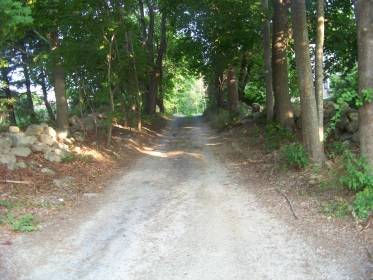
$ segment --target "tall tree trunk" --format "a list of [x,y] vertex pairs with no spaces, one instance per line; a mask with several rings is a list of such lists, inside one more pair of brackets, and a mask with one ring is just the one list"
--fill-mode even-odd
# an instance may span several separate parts
[[249,72],[251,66],[249,61],[248,60],[248,56],[249,56],[248,52],[244,52],[244,54],[242,55],[240,71],[238,81],[238,91],[239,101],[243,102],[244,101],[245,93],[244,91],[246,86]]
[[53,112],[52,108],[48,100],[48,96],[47,87],[45,81],[45,74],[43,70],[41,72],[41,79],[37,82],[41,85],[43,94],[43,100],[47,110],[49,118],[53,121],[57,120],[56,119]]
[[6,98],[8,101],[6,105],[9,119],[11,125],[16,126],[17,124],[16,118],[15,115],[15,111],[13,103],[11,101],[12,98],[11,91],[9,86],[10,82],[9,84],[8,72],[9,74],[8,68],[2,68],[1,70],[2,78],[4,82],[4,86],[2,89],[4,90]]
[[295,129],[295,124],[293,114],[293,110],[289,93],[288,70],[286,48],[287,50],[288,28],[288,16],[289,0],[274,0],[273,33],[272,56],[273,86],[275,101],[276,119],[280,124],[284,128],[291,132]]
[[28,107],[29,112],[32,119],[34,119],[36,118],[33,101],[32,98],[31,87],[31,83],[28,66],[28,57],[26,51],[26,44],[23,44],[23,50],[21,53],[22,60],[22,64],[25,81],[26,88],[26,92]]
[[[273,98],[272,75],[271,59],[270,26],[270,21],[266,18],[263,22],[263,39],[264,57],[265,75],[266,101],[266,110],[267,122],[272,122],[274,118]],[[266,14],[268,13],[268,0],[262,0],[263,9]]]
[[325,157],[321,142],[319,139],[319,134],[316,102],[312,71],[309,48],[308,30],[307,28],[306,9],[305,0],[291,0],[292,16],[294,42],[299,91],[300,95],[302,115],[302,131],[303,143],[306,150],[309,153],[311,161],[317,163],[324,161]]
[[[373,22],[372,18],[373,12],[373,0],[355,0],[355,13],[357,21],[358,39],[358,91],[360,95],[364,95],[363,91],[373,91]],[[369,165],[373,168],[373,102],[366,102],[359,108],[360,130],[359,128],[360,138],[360,143],[361,153],[367,156]]]
[[239,103],[238,94],[238,83],[236,73],[236,69],[234,66],[230,66],[228,72],[228,101],[229,113],[232,115],[236,115],[238,112]]
[[54,56],[53,59],[52,71],[54,86],[56,100],[57,112],[57,127],[61,129],[69,129],[68,110],[68,106],[66,93],[65,82],[65,78],[64,71],[61,59],[58,48],[59,46],[59,39],[57,30],[56,26],[56,30],[50,33],[50,44],[51,50]]
[[225,107],[224,106],[224,101],[225,101],[223,89],[223,71],[218,57],[218,60],[215,65],[215,74],[214,91],[216,95],[216,99],[217,109]]
[[315,70],[315,86],[317,107],[318,117],[319,139],[323,146],[324,137],[323,118],[323,58],[324,36],[324,0],[317,0],[317,24],[316,43],[316,47]]

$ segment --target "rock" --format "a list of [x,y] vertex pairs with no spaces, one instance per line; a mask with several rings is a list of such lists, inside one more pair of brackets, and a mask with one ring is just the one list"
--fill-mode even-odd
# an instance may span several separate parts
[[40,171],[43,173],[51,175],[55,175],[56,173],[56,172],[52,170],[47,168],[44,168]]
[[44,131],[44,126],[42,125],[33,124],[29,126],[28,126],[25,132],[26,135],[32,135],[37,136],[41,135]]
[[251,107],[252,107],[253,112],[260,112],[260,108],[261,108],[259,103],[253,103]]
[[27,164],[24,162],[20,162],[16,163],[16,165],[19,169],[23,169],[27,168]]
[[5,154],[9,153],[11,147],[13,142],[12,141],[10,138],[0,138],[0,155],[1,153]]
[[80,118],[79,120],[78,116],[75,115],[69,118],[69,123],[72,127],[73,126],[77,124],[80,124]]
[[49,146],[53,146],[56,141],[49,135],[45,134],[41,134],[39,137],[41,143],[45,144]]
[[351,141],[355,143],[360,143],[360,140],[359,131],[355,133],[354,133],[352,137],[351,136]]
[[51,151],[52,152],[48,152],[44,154],[44,158],[49,161],[52,162],[61,162],[61,156],[57,155],[55,152]]
[[42,153],[46,153],[52,151],[52,148],[46,144],[39,142],[35,143],[35,144],[31,146],[31,150],[35,153],[41,152]]
[[48,135],[55,139],[57,138],[57,133],[55,129],[51,127],[46,127],[44,130],[44,134]]
[[76,141],[80,142],[84,142],[85,140],[84,133],[79,131],[77,131],[73,134],[73,138],[74,137]]
[[58,155],[62,158],[66,157],[70,155],[70,152],[69,152],[65,150],[60,149],[56,149],[55,148],[54,153]]
[[60,179],[54,179],[53,182],[55,186],[59,188],[63,187],[67,187],[71,185],[73,183],[74,179],[70,177],[64,177]]
[[20,131],[19,127],[15,126],[10,126],[8,130],[10,132],[8,133],[13,133],[13,134],[17,133],[21,132]]
[[323,103],[323,107],[324,109],[328,109],[332,108],[334,109],[336,105],[336,103],[332,101],[324,101]]
[[354,135],[354,134],[347,132],[343,133],[340,137],[339,140],[343,142],[343,141],[350,140]]
[[6,164],[15,163],[16,161],[16,156],[12,154],[8,154],[4,155],[5,154],[0,154],[0,164]]
[[24,157],[28,157],[32,152],[32,150],[28,147],[15,147],[10,149],[10,154],[12,154],[16,156]]
[[17,163],[8,163],[7,165],[7,169],[12,171],[20,169],[16,164]]
[[57,135],[58,138],[60,139],[64,139],[69,137],[70,135],[70,133],[68,129],[60,129],[56,131]]
[[67,146],[66,144],[56,141],[52,147],[54,149],[69,150],[68,144]]
[[45,129],[49,127],[47,123],[40,123],[40,126],[42,126],[45,132]]

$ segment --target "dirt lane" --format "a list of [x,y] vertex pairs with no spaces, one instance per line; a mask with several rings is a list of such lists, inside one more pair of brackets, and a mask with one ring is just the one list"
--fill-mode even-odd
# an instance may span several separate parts
[[88,208],[72,217],[75,221],[64,222],[57,228],[47,227],[43,232],[22,237],[11,247],[4,249],[3,256],[6,269],[0,272],[0,279],[191,279],[359,279],[335,259],[322,258],[317,250],[303,241],[301,236],[294,234],[291,227],[284,224],[268,213],[243,185],[238,185],[227,176],[227,171],[211,149],[220,143],[214,143],[213,134],[199,118],[179,118],[172,122],[167,134],[156,150],[146,152],[129,173],[125,174],[103,194],[89,199]]

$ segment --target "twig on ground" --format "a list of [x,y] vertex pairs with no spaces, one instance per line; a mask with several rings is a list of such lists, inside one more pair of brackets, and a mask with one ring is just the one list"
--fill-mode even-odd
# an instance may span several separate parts
[[1,180],[0,182],[7,183],[23,184],[29,184],[32,182],[28,181],[20,181],[6,180]]
[[295,212],[291,203],[287,196],[282,192],[278,189],[276,188],[275,187],[276,191],[277,191],[282,195],[284,196],[290,207],[292,212],[295,219],[299,219],[295,213]]

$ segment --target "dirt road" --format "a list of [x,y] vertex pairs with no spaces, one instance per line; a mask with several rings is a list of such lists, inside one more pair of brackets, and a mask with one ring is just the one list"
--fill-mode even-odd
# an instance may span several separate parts
[[50,226],[37,233],[23,236],[12,245],[4,249],[2,259],[5,263],[5,269],[0,272],[0,279],[191,279],[356,279],[355,275],[334,258],[321,257],[316,248],[308,244],[287,225],[282,223],[266,211],[243,184],[239,185],[227,176],[227,171],[214,154],[217,144],[212,133],[199,118],[179,118],[172,122],[166,136],[155,150],[144,151],[144,155],[128,173],[120,175],[119,179],[102,194],[88,196],[86,208],[71,215],[70,221],[63,221],[58,225]]

